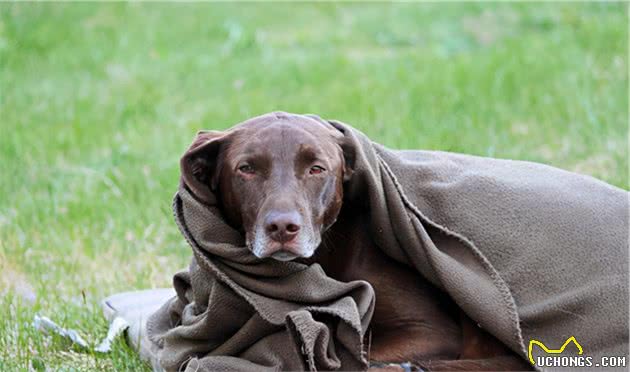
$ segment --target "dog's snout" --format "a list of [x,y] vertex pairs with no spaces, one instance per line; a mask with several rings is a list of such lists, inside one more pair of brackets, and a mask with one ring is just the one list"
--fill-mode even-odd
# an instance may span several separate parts
[[301,220],[300,215],[296,212],[270,212],[265,219],[265,230],[269,237],[277,242],[284,243],[291,241],[299,232],[301,228]]

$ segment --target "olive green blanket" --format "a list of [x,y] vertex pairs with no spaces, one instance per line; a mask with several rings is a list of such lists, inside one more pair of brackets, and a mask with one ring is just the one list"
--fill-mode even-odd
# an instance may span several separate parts
[[[558,348],[573,335],[587,356],[628,355],[628,253],[629,193],[593,178],[538,164],[431,151],[395,151],[372,142],[364,134],[341,122],[328,122],[344,133],[354,162],[354,175],[345,187],[345,197],[369,204],[373,238],[386,254],[417,269],[418,273],[448,293],[471,318],[527,360],[530,341],[537,340],[551,349]],[[306,266],[298,263],[256,259],[244,246],[243,237],[224,222],[215,201],[200,203],[182,185],[174,200],[175,219],[192,248],[193,258],[189,269],[174,276],[175,295],[150,318],[146,328],[151,356],[166,370],[357,370],[367,368],[365,335],[375,303],[373,290],[367,282],[342,283],[329,278],[318,265]],[[293,114],[292,120],[305,122],[322,119]],[[533,356],[544,354],[538,343],[532,349]]]

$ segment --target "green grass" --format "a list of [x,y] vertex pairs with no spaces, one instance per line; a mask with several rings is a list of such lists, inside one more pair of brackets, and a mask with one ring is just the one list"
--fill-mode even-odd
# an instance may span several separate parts
[[[510,4],[255,4],[1,4],[0,9],[0,318],[0,371],[35,368],[95,370],[147,368],[120,341],[113,352],[105,356],[82,353],[60,339],[43,336],[30,327],[34,313],[46,315],[64,326],[78,329],[91,343],[103,337],[107,328],[98,301],[112,292],[170,285],[172,273],[187,264],[190,252],[171,218],[170,203],[178,182],[178,159],[199,128],[224,129],[248,117],[274,110],[314,113],[348,122],[390,147],[436,149],[507,158],[538,161],[595,176],[620,187],[628,188],[628,12],[625,3]],[[30,291],[36,295],[36,301],[28,301]]]

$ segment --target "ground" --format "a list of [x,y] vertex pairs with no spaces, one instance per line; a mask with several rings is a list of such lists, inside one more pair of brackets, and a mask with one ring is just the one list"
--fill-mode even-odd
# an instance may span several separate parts
[[318,114],[350,123],[390,147],[435,149],[498,157],[538,161],[597,177],[622,188],[628,188],[628,5],[620,3],[440,4],[283,4],[70,4],[1,3],[0,8],[0,346],[0,370],[47,369],[149,369],[120,341],[108,356],[85,353],[61,339],[41,335],[30,326],[35,314],[46,315],[65,327],[75,328],[91,343],[106,335],[107,326],[98,304],[104,296],[119,291],[170,286],[172,274],[187,264],[191,252],[173,223],[169,204],[178,184],[178,159],[198,129],[221,129],[252,116],[274,110]]

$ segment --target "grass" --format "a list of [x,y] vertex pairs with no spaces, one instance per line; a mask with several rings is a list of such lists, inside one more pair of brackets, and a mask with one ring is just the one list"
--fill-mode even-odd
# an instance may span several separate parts
[[190,252],[171,219],[170,202],[178,181],[178,158],[199,128],[224,129],[248,117],[274,110],[309,112],[349,122],[390,147],[436,149],[543,162],[594,176],[623,188],[628,188],[628,6],[622,3],[398,4],[163,4],[1,3],[0,8],[0,336],[0,370],[50,369],[57,370],[148,370],[120,341],[109,355],[84,354],[61,339],[41,335],[30,327],[34,314],[47,315],[61,325],[77,329],[92,343],[104,336],[107,328],[98,301],[113,292],[170,285],[172,273],[186,266]]

